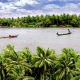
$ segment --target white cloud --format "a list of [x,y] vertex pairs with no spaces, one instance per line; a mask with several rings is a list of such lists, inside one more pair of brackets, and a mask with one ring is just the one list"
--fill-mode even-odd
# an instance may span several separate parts
[[64,6],[63,6],[66,10],[66,8],[69,9],[75,9],[79,7],[75,4],[71,3],[68,3]]
[[61,11],[72,11],[80,8],[78,6],[80,5],[78,4],[68,3],[64,4],[66,5],[60,6],[53,4],[51,4],[45,5],[43,9],[47,10],[48,11],[53,11],[54,10],[59,11],[63,12]]
[[[18,8],[16,13],[18,14],[10,13],[8,13],[0,14],[0,17],[4,17],[8,18],[9,17],[14,17],[14,18],[18,17],[22,17],[30,15],[30,16],[43,15],[41,14],[45,15],[45,12],[41,10],[26,10],[22,9],[24,10],[20,9],[22,10],[19,9]],[[24,15],[23,16],[23,14],[24,14]],[[4,15],[5,16],[3,16],[3,15]]]
[[79,2],[77,6],[80,8],[80,4]]
[[[75,1],[76,2],[80,1],[80,0],[58,0],[58,1],[69,2]],[[57,1],[57,0],[56,0],[56,1]]]
[[66,5],[60,6],[53,4],[49,4],[45,6],[44,7],[45,10],[47,10],[47,14],[60,14],[64,13],[73,14],[80,14],[80,10],[78,6],[80,5],[78,4],[68,3],[64,4]]
[[[14,13],[11,11],[14,11],[18,8],[16,7],[11,3],[8,4],[4,3],[0,3],[0,8],[1,6],[0,13],[1,14],[3,14],[3,16],[10,14]],[[10,17],[10,16],[9,15],[9,17]]]
[[4,6],[4,5],[1,1],[0,3],[0,7]]
[[14,4],[17,6],[24,6],[26,4],[32,5],[37,4],[39,3],[35,0],[21,0],[19,1],[18,1]]
[[[51,14],[60,14],[64,13],[75,14],[80,14],[80,3],[74,4],[76,3],[70,3],[68,2],[67,4],[67,1],[71,1],[69,0],[46,0],[52,4],[47,4],[49,3],[45,4],[46,3],[41,4],[38,2],[36,1],[38,0],[17,0],[16,2],[12,1],[14,2],[4,3],[0,2],[0,17],[18,17],[30,15],[30,16],[34,16],[44,14],[42,15]],[[65,1],[66,3],[61,6],[59,4],[57,5],[53,3],[50,2],[52,1]]]
[[80,1],[80,0],[46,0],[49,2],[55,1],[66,2],[71,2],[75,1],[76,2]]
[[48,2],[57,1],[55,0],[48,0]]
[[43,9],[50,10],[61,8],[57,5],[53,4],[47,4],[49,5],[45,5]]

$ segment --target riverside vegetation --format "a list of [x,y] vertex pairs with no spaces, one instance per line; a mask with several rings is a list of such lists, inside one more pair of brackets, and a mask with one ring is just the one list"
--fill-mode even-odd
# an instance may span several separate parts
[[67,14],[56,15],[52,14],[54,15],[48,15],[42,16],[44,15],[37,16],[39,15],[35,16],[33,16],[27,15],[29,16],[18,18],[20,17],[16,18],[0,18],[0,27],[3,27],[1,28],[6,27],[4,28],[9,27],[15,27],[19,28],[24,27],[22,28],[26,27],[24,28],[28,27],[30,28],[30,27],[34,28],[35,26],[35,28],[39,27],[43,28],[44,27],[50,27],[54,28],[57,27],[55,28],[60,27],[58,28],[63,27],[64,29],[64,27],[68,28],[66,27],[80,27],[80,15],[72,14],[73,15]]
[[14,46],[13,46],[9,44],[7,44],[5,50],[4,48],[0,54],[0,80],[79,80],[80,78],[80,56],[78,52],[77,52],[73,49],[67,48],[63,48],[62,52],[60,54],[56,54],[55,50],[53,49],[45,49],[39,46],[36,49],[36,51],[33,55],[30,51],[29,48],[26,48],[21,51],[17,51],[17,53],[14,49]]

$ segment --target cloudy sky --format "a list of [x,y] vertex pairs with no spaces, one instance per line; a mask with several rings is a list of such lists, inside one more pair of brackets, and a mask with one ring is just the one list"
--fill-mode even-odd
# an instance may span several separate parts
[[30,16],[34,16],[44,14],[42,15],[51,14],[49,15],[56,14],[68,13],[71,14],[80,14],[80,0],[0,0],[0,17],[20,17],[30,15]]

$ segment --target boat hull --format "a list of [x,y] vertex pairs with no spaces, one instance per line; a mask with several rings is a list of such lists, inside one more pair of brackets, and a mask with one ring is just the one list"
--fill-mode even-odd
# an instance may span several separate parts
[[5,38],[15,38],[19,35],[11,35],[7,36],[1,36],[0,39]]
[[70,35],[71,33],[59,34],[57,33],[58,36],[66,35]]

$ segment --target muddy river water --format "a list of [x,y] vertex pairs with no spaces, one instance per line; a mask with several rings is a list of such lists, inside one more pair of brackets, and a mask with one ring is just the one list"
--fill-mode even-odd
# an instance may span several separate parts
[[18,34],[18,37],[16,38],[10,38],[12,39],[6,38],[0,39],[0,51],[1,51],[5,48],[7,44],[9,44],[13,45],[16,51],[20,51],[27,47],[29,48],[32,53],[35,53],[36,52],[36,48],[37,46],[41,46],[46,49],[48,48],[56,50],[54,51],[59,54],[63,48],[71,48],[75,50],[80,53],[80,29],[78,28],[69,28],[72,33],[73,34],[68,35],[58,36],[56,35],[57,31],[59,33],[66,33],[68,32],[68,28],[0,28],[0,36],[16,35]]

